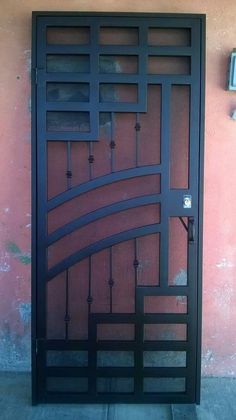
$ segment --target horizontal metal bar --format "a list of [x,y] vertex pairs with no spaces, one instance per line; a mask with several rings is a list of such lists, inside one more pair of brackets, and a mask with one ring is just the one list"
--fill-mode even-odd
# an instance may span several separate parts
[[46,139],[49,141],[98,141],[98,128],[96,131],[84,132],[61,131],[53,132],[55,131],[49,131],[45,132],[44,137],[44,139]]
[[142,176],[153,175],[161,173],[161,165],[146,165],[148,166],[143,166],[135,168],[128,169],[120,171],[99,177],[75,187],[55,197],[48,201],[48,210],[52,210],[58,206],[74,198],[79,195],[100,187],[120,181]]
[[130,377],[134,376],[135,368],[133,367],[115,367],[109,366],[111,367],[97,367],[95,373],[98,378],[98,376],[103,377]]
[[154,194],[127,200],[116,203],[103,207],[78,218],[58,229],[50,235],[48,237],[47,246],[51,245],[51,244],[60,239],[64,236],[69,234],[78,229],[90,223],[112,214],[120,212],[129,209],[151,204],[155,204],[159,202],[161,198],[161,194]]
[[[97,112],[145,112],[146,110],[146,104],[143,100],[139,101],[131,103],[132,102],[103,102],[97,103]],[[84,112],[91,112],[92,105],[88,102],[46,102],[46,111],[58,111],[69,112],[73,111]],[[48,131],[46,136],[48,140],[65,140],[69,138],[76,140],[77,139],[85,139],[89,136],[93,135],[90,130],[89,134],[86,132],[75,132],[71,131],[65,132],[52,132]],[[94,139],[94,141],[98,141],[98,139]]]
[[194,397],[184,392],[175,392],[170,393],[166,392],[157,392],[143,393],[138,395],[138,396],[134,393],[99,393],[92,395],[85,393],[65,393],[48,392],[43,395],[39,400],[39,404],[40,402],[47,403],[62,403],[66,404],[79,403],[85,403],[89,404],[93,403],[102,404],[115,404],[120,403],[129,404],[149,404],[147,403],[158,404],[162,403],[165,404],[170,404],[170,400],[172,404],[182,403],[182,404],[195,402]]
[[89,346],[89,344],[87,340],[69,340],[51,339],[45,339],[39,341],[44,341],[45,349],[48,350],[58,350],[63,351],[72,350],[87,350]]
[[85,111],[90,112],[91,106],[92,105],[88,102],[68,102],[58,101],[56,102],[46,102],[45,109],[46,107],[46,111],[65,111],[63,112],[78,111],[78,112]]
[[91,74],[89,73],[69,72],[47,72],[43,69],[38,68],[38,76],[37,74],[38,81],[38,85],[41,85],[46,83],[47,82],[71,82],[69,83],[78,82],[87,82],[87,83],[91,82]]
[[142,373],[144,377],[176,377],[186,377],[188,374],[188,368],[182,367],[155,367],[151,366],[153,367],[145,367],[142,369]]
[[84,44],[78,45],[79,44],[74,45],[58,44],[47,44],[44,50],[45,54],[61,54],[59,55],[68,54],[83,54],[87,55],[91,53],[91,46],[88,44],[82,45]]
[[189,287],[187,286],[171,286],[167,287],[149,286],[138,286],[136,290],[137,290],[137,294],[143,296],[179,296],[183,295],[184,296],[188,296],[190,292]]
[[[188,368],[182,367],[145,367],[139,372],[144,377],[186,377],[189,373]],[[90,368],[66,367],[51,367],[46,369],[47,376],[66,377],[82,377],[90,375]],[[114,367],[111,366],[107,367],[97,367],[94,371],[94,375],[97,377],[130,377],[134,376],[135,372],[135,367]]]
[[146,314],[142,315],[142,319],[143,323],[188,323],[189,321],[189,316],[188,314],[172,313],[162,313],[158,314],[154,313],[149,313],[151,314]]
[[[47,72],[43,69],[38,69],[37,74],[38,83],[55,82],[84,82],[91,83],[91,73],[67,72]],[[145,83],[145,78],[137,73],[132,74],[128,73],[129,74],[121,73],[101,73],[103,72],[97,74],[96,81],[97,84],[101,83],[112,84],[134,84]]]
[[175,351],[180,350],[187,351],[189,348],[189,343],[185,341],[145,341],[141,344],[134,341],[125,341],[113,340],[107,341],[98,341],[94,344],[95,350],[114,350],[133,351],[137,350],[137,345],[141,351],[148,350],[150,351],[165,350],[170,350]]
[[195,14],[183,13],[179,14],[173,13],[145,13],[135,12],[131,13],[129,12],[112,12],[114,13],[106,12],[54,12],[56,11],[48,12],[41,11],[43,12],[33,12],[34,17],[40,17],[40,21],[45,26],[60,26],[64,27],[71,26],[89,26],[95,24],[102,26],[115,27],[115,26],[134,27],[145,24],[146,27],[169,28],[190,28],[205,18],[205,14]]
[[97,44],[96,49],[97,54],[104,55],[124,55],[131,56],[135,55],[139,56],[138,55],[146,52],[145,48],[142,47],[144,46],[136,45],[98,45]]
[[[52,83],[55,82],[70,82],[72,83],[77,82],[79,83],[84,82],[88,83],[91,82],[91,77],[90,73],[68,72],[47,72],[43,69],[37,69],[37,76],[38,84],[45,84],[48,82]],[[123,73],[98,73],[96,80],[97,84],[101,83],[112,84],[136,84],[145,83],[145,78],[137,73],[132,74],[128,73],[129,74]]]
[[137,349],[137,345],[136,341],[132,341],[116,340],[98,340],[97,342],[96,340],[95,346],[96,350],[108,350],[106,351],[113,350],[127,350],[134,351]]
[[146,103],[143,102],[143,98],[142,97],[140,102],[139,99],[136,103],[114,102],[100,102],[98,105],[98,110],[101,112],[122,112],[120,113],[129,112],[146,112]]
[[[143,367],[140,373],[143,377],[184,377],[188,375],[188,369],[184,367],[155,367]],[[54,367],[47,367],[45,372],[47,377],[84,377],[89,376],[91,371],[90,368],[82,367],[61,367],[58,366]],[[94,370],[94,374],[97,377],[130,377],[134,376],[135,372],[135,367],[116,367],[111,366],[107,367],[98,367]]]
[[193,80],[191,75],[175,75],[177,74],[170,75],[172,74],[168,75],[148,74],[146,77],[146,83],[149,84],[163,84],[168,83],[172,84],[189,85],[193,83]]
[[134,313],[121,313],[123,314],[115,313],[92,313],[89,315],[90,321],[96,323],[96,324],[101,323],[125,323],[129,324],[130,323],[134,323],[137,319],[137,315]]
[[[141,81],[137,75],[123,74],[109,74],[109,82],[107,75],[101,74],[97,76],[97,81],[101,83],[134,83],[163,84],[167,82],[174,84],[186,84],[188,85],[193,83],[193,79],[191,75],[181,75],[171,74],[167,75],[155,74],[148,74],[142,77]],[[38,85],[46,84],[44,83],[48,82],[65,83],[89,83],[91,80],[91,75],[83,73],[42,73],[38,68]]]
[[[170,18],[174,21],[174,28],[175,26],[175,21],[181,20],[181,22],[187,22],[187,28],[191,22],[199,21],[205,17],[205,14],[177,13],[166,13],[144,12],[146,13],[134,12],[89,12],[79,11],[81,12],[71,11],[33,11],[32,13],[33,17],[42,17],[40,21],[42,20],[45,25],[56,26],[73,26],[77,25],[82,26],[87,26],[88,19],[96,19],[100,20],[101,18],[105,19],[105,18],[112,22],[115,17],[115,21],[120,18],[123,19],[127,17],[129,22],[135,20],[135,26],[137,25],[136,20],[137,18],[140,24],[145,19],[150,18],[152,28],[155,24],[158,28],[160,26],[159,21],[163,22],[164,18],[167,19],[168,27],[170,26]],[[184,23],[180,25],[185,27]],[[128,27],[130,25],[127,23]]]
[[[40,340],[44,342],[44,347],[45,351],[55,350],[56,351],[75,351],[88,350],[92,342],[87,341],[75,340]],[[183,350],[188,350],[190,346],[190,343],[186,341],[144,341],[140,347],[144,350]],[[137,345],[136,341],[120,340],[101,340],[93,342],[93,348],[97,350],[129,350],[134,351],[137,349]],[[128,322],[125,323],[128,324]]]
[[170,400],[172,404],[179,403],[194,403],[195,401],[194,397],[184,392],[157,392],[143,393],[138,395],[138,397],[133,393],[98,393],[94,395],[86,393],[47,392],[42,396],[40,397],[38,402],[49,403],[66,403],[70,404],[75,403],[88,403],[86,404],[93,403],[108,404],[127,403],[140,404],[151,403],[156,404],[161,403],[170,404]]
[[97,44],[92,50],[90,45],[65,45],[67,44],[56,45],[48,44],[45,49],[45,54],[58,54],[62,55],[71,54],[80,54],[87,55],[91,54],[108,55],[136,55],[143,54],[148,55],[171,56],[188,56],[192,54],[192,48],[189,46],[145,46],[145,47],[137,45],[138,46],[120,45],[101,45]]
[[97,79],[99,83],[108,84],[134,84],[145,83],[145,78],[137,73],[132,74],[118,73],[102,73],[102,72],[98,74]]
[[179,350],[185,351],[189,351],[190,347],[190,343],[186,341],[174,341],[171,340],[167,341],[144,341],[142,345],[142,349],[147,351],[155,351],[159,350],[174,351],[181,351]]
[[49,366],[51,367],[46,367],[46,376],[51,377],[85,377],[89,375],[89,368],[87,367],[82,367],[72,366],[74,367],[68,366],[52,366],[54,367]]
[[184,56],[191,56],[193,52],[193,50],[191,46],[149,46],[146,48],[146,52],[148,55],[167,56],[175,56],[179,57]]
[[161,314],[154,313],[146,314],[142,313],[134,314],[136,313],[116,314],[112,313],[102,314],[91,313],[89,317],[92,323],[97,323],[95,324],[104,323],[134,323],[137,321],[141,321],[144,323],[165,323],[169,322],[174,323],[184,323],[188,322],[189,318],[188,314],[172,313],[159,313]]

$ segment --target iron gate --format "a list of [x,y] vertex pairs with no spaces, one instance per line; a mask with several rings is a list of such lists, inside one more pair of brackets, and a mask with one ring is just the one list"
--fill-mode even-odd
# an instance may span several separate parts
[[33,327],[32,351],[33,367],[33,402],[161,402],[182,403],[199,402],[200,377],[201,263],[202,152],[203,123],[204,16],[196,15],[53,13],[33,13],[33,113],[32,120],[33,142],[33,269],[32,273]]

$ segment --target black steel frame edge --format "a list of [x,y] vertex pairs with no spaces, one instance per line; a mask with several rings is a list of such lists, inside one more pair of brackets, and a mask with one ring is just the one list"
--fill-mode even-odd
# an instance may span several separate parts
[[37,357],[36,353],[37,325],[37,277],[36,273],[37,263],[37,153],[36,114],[36,86],[35,79],[36,57],[36,27],[37,15],[32,12],[32,40],[31,49],[32,53],[31,76],[31,202],[32,220],[31,227],[32,225],[31,242],[31,253],[32,257],[31,266],[31,305],[32,309],[31,314],[31,370],[32,402],[32,406],[37,404]]
[[37,174],[37,151],[36,146],[37,142],[36,129],[36,92],[35,75],[34,71],[37,66],[36,57],[36,31],[37,17],[42,16],[108,16],[146,17],[193,18],[200,20],[201,26],[201,82],[200,123],[200,130],[199,149],[200,155],[199,176],[199,204],[198,259],[198,294],[197,298],[198,304],[197,335],[196,381],[196,404],[200,403],[201,364],[201,350],[202,294],[202,258],[203,214],[203,188],[204,166],[203,158],[204,156],[204,135],[205,73],[205,27],[206,15],[202,14],[189,14],[149,13],[136,13],[82,12],[50,12],[32,11],[32,61],[31,74],[32,82],[31,89],[32,101],[31,134],[32,138],[31,142],[32,146],[31,156],[32,160],[32,175],[31,179],[32,183],[31,188],[32,198],[32,263],[31,274],[32,316],[31,320],[32,332],[31,348],[32,384],[32,405],[38,404],[37,379],[37,358],[36,351],[37,329],[36,308],[37,298],[37,283],[36,278],[37,256],[37,227],[36,223],[37,219],[37,186],[36,182]]
[[198,199],[199,207],[198,211],[199,215],[198,244],[198,270],[197,305],[198,309],[197,314],[198,314],[197,325],[197,347],[196,370],[196,404],[200,404],[201,394],[201,360],[202,338],[201,340],[202,332],[202,259],[203,253],[202,249],[203,243],[203,204],[204,182],[204,142],[205,120],[205,69],[206,47],[206,15],[202,15],[200,19],[201,25],[201,63],[200,73],[201,77],[200,98],[200,122],[199,120],[200,127],[199,150],[199,195]]
[[31,16],[50,16],[48,17],[57,16],[63,16],[67,17],[74,16],[96,16],[100,17],[104,16],[109,17],[140,17],[152,17],[179,18],[186,18],[205,19],[206,14],[176,13],[163,13],[133,12],[93,12],[77,11],[79,12],[72,11],[68,12],[60,11],[33,11]]

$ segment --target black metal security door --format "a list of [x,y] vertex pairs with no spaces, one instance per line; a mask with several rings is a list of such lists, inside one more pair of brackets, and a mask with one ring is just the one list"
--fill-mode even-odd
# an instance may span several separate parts
[[201,243],[203,103],[204,16],[196,15],[49,13],[33,13],[33,115],[32,124],[33,138],[32,157],[33,179],[33,274],[32,291],[33,313],[32,355],[33,363],[33,402],[157,402],[182,403],[199,402],[200,381],[201,267]]

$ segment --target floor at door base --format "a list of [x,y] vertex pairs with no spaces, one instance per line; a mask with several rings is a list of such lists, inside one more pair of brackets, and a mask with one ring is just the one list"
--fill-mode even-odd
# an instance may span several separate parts
[[219,420],[227,420],[236,418],[236,408],[235,404],[236,386],[236,378],[202,378],[202,396],[201,405],[197,406],[191,405],[159,405],[155,404],[151,405],[129,404],[131,405],[118,404],[106,405],[108,404],[90,405],[40,405],[33,407],[31,405],[31,394],[30,390],[31,384],[30,373],[0,372],[0,404],[1,420],[23,420],[27,419],[34,420],[38,420],[44,418],[51,420],[71,420],[77,418],[81,420],[89,420],[95,418],[98,420],[142,420],[146,419],[151,420]]
[[40,420],[44,418],[51,420],[72,420],[76,419],[85,420],[90,420],[94,419],[99,420],[142,420],[146,419],[151,420],[172,420],[172,411],[170,405],[146,404],[75,404],[41,404],[31,407],[31,393],[30,389],[31,385],[30,373],[0,372],[0,404],[1,420],[23,420],[27,419],[34,420]]

